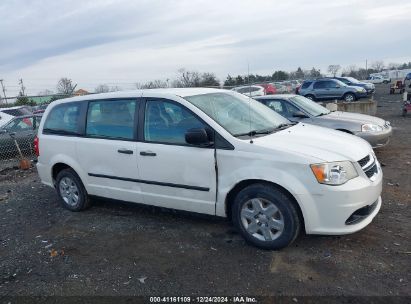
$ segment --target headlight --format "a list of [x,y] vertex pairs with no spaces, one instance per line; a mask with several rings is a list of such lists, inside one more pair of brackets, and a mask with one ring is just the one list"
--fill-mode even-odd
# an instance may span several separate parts
[[353,164],[349,161],[340,161],[342,162],[337,162],[314,164],[310,165],[311,169],[318,182],[322,184],[333,185],[341,185],[354,178],[358,176],[358,174]]
[[358,87],[357,89],[356,87],[356,91],[359,92],[363,92],[367,91],[363,88]]
[[365,124],[363,125],[362,126],[362,132],[380,132],[384,129],[380,126],[375,124]]

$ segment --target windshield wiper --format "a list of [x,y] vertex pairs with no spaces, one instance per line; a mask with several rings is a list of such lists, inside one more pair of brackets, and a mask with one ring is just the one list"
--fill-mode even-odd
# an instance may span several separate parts
[[246,136],[253,136],[263,134],[269,134],[273,133],[275,129],[273,128],[269,128],[271,129],[256,130],[248,131],[250,132],[236,134],[234,135],[235,137]]
[[299,123],[297,122],[292,122],[288,123],[283,123],[277,126],[276,129],[276,130],[285,129],[287,128],[295,125]]

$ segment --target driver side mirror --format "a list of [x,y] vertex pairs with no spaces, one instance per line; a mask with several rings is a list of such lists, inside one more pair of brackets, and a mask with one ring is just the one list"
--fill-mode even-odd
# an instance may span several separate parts
[[8,132],[7,129],[0,129],[0,134],[4,134]]
[[338,88],[336,89],[340,88],[340,85],[336,85],[335,88]]
[[293,117],[302,118],[309,118],[306,114],[301,111],[296,111],[298,112],[293,113]]
[[189,129],[185,134],[185,139],[187,143],[192,145],[199,146],[210,146],[212,143],[209,138],[209,137],[205,128],[192,128],[194,129]]

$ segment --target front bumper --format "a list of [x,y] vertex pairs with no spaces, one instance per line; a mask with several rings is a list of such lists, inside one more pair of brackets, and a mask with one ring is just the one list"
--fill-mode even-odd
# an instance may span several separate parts
[[[305,221],[306,234],[316,234],[337,235],[353,233],[362,229],[370,223],[380,210],[382,202],[381,198],[382,184],[382,173],[380,165],[378,163],[378,173],[374,181],[370,180],[363,171],[359,172],[360,176],[347,182],[346,184],[338,186],[331,186],[323,185],[321,193],[299,195],[298,200],[305,203],[303,212]],[[363,217],[358,220],[352,221],[352,215],[360,214]],[[370,210],[367,215],[363,210]]]
[[357,99],[364,98],[368,97],[369,95],[367,92],[367,91],[363,92],[356,92],[355,94]]
[[382,147],[388,144],[392,135],[392,128],[393,127],[389,126],[388,127],[384,127],[383,131],[379,132],[359,132],[354,135],[356,135],[362,138],[370,143],[370,144],[373,148],[377,148]]

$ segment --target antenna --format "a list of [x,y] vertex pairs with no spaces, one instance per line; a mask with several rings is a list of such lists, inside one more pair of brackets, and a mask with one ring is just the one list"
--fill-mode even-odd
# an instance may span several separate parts
[[250,72],[249,63],[247,59],[247,65],[248,71],[247,69],[248,76],[249,94],[249,127],[250,145],[251,144],[253,143],[252,133],[251,120],[251,94],[250,77]]

